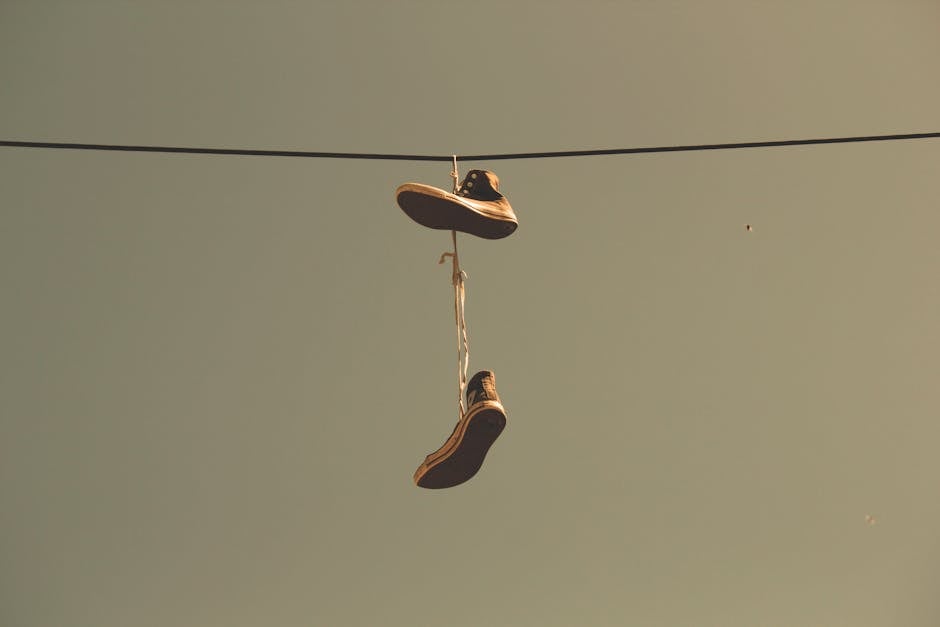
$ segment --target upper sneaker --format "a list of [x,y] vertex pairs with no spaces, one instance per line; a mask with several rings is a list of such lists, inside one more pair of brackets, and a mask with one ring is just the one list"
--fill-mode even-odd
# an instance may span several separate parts
[[406,214],[421,225],[435,229],[460,231],[488,239],[500,239],[512,234],[518,226],[518,221],[507,199],[498,191],[499,180],[495,173],[484,170],[470,170],[455,194],[435,187],[418,183],[405,183],[396,190],[397,203]]
[[452,487],[471,479],[480,468],[489,449],[506,425],[506,413],[495,390],[495,375],[489,371],[480,371],[468,383],[466,392],[468,408],[462,419],[457,423],[452,434],[442,447],[427,457],[414,474],[414,482],[420,487],[436,489]]

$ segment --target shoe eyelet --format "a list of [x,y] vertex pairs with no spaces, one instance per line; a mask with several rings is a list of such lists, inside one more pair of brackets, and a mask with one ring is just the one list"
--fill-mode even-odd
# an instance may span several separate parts
[[475,173],[471,173],[470,177],[472,178],[470,179],[476,179],[477,177],[477,173],[473,172]]
[[469,188],[473,186],[473,182],[472,181],[468,181],[466,184],[466,187]]

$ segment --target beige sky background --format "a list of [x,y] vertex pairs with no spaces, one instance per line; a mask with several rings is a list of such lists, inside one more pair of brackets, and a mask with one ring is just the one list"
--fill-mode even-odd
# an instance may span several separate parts
[[[406,180],[448,187],[449,164],[0,149],[0,624],[4,627],[517,626],[934,627],[940,623],[940,326],[940,139],[890,143],[462,164],[494,170],[521,221],[517,233],[500,242],[459,238],[467,282],[472,370],[494,369],[509,425],[473,481],[448,491],[424,491],[412,485],[413,470],[448,437],[455,419],[453,314],[448,269],[435,264],[450,236],[416,226],[395,205],[394,189]],[[447,154],[560,150],[939,131],[940,5],[934,0],[519,2],[0,1],[0,138],[12,140]]]

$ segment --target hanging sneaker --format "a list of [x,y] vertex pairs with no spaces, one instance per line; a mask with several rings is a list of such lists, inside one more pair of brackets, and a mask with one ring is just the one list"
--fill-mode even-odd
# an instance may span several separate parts
[[506,413],[496,392],[494,373],[487,371],[480,371],[468,383],[466,392],[468,408],[463,418],[459,421],[450,437],[439,450],[427,456],[414,475],[414,482],[420,487],[435,489],[453,487],[466,481],[475,475],[480,468],[489,449],[506,425]]
[[434,229],[453,230],[467,233],[488,239],[500,239],[508,236],[516,230],[518,221],[508,201],[498,190],[499,180],[495,173],[484,170],[470,170],[455,194],[431,186],[418,183],[405,183],[396,190],[397,203],[406,214],[421,225]]

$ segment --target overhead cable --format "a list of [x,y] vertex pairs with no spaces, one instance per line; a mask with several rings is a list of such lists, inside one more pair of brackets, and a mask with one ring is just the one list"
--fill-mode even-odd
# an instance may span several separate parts
[[[456,155],[460,161],[488,161],[653,153],[683,152],[814,145],[940,138],[940,132],[921,133],[761,141],[706,144],[577,150],[465,155]],[[99,144],[60,142],[41,142],[0,140],[0,146],[9,147],[104,151],[221,155],[294,157],[313,158],[376,160],[423,161],[453,161],[454,154],[441,155],[335,152],[253,149],[185,147]]]

